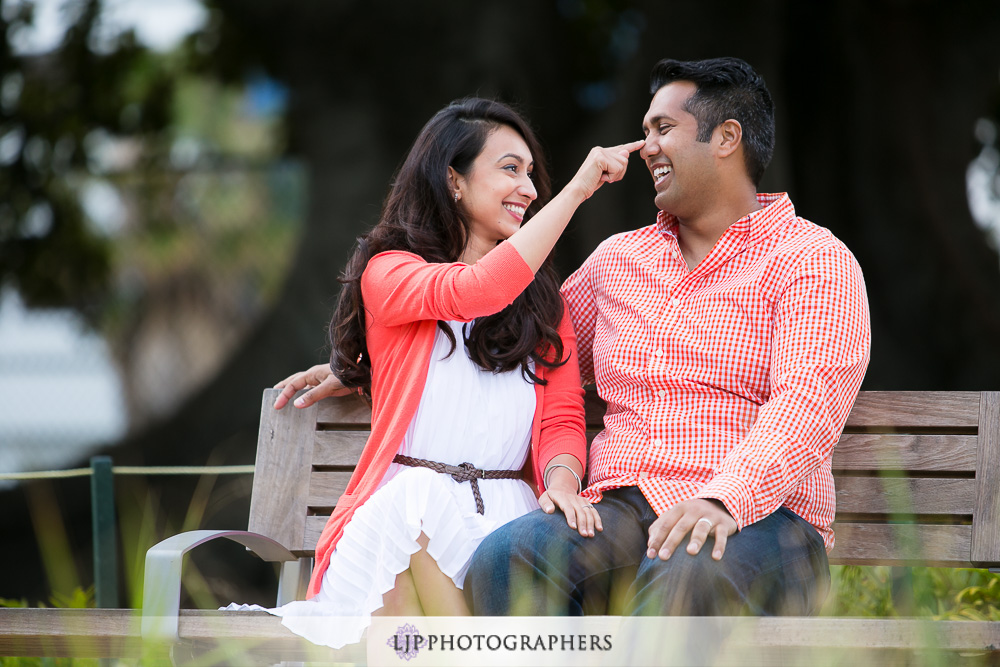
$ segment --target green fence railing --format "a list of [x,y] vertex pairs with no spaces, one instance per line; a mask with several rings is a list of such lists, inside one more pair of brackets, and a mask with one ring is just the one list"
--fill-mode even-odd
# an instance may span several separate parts
[[111,456],[95,456],[90,459],[90,468],[12,473],[0,473],[0,481],[6,480],[25,481],[43,479],[57,479],[91,476],[91,496],[95,599],[98,608],[119,608],[117,549],[117,538],[114,481],[114,475],[167,475],[254,474],[254,465],[206,466],[113,466]]

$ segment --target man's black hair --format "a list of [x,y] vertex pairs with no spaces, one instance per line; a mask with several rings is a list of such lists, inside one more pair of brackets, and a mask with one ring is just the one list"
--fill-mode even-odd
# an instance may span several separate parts
[[662,60],[653,67],[650,80],[650,91],[654,96],[663,86],[676,81],[690,81],[698,87],[684,108],[698,120],[698,141],[708,142],[715,128],[727,119],[735,119],[742,126],[742,138],[747,173],[756,187],[773,155],[775,131],[774,126],[774,109],[771,96],[762,77],[746,62],[736,58],[727,57],[695,61]]

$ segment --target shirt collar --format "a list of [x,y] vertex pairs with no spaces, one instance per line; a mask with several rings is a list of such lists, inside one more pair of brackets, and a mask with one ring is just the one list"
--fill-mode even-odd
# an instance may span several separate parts
[[[746,234],[746,245],[751,246],[772,235],[776,229],[795,216],[794,206],[786,193],[757,193],[757,198],[762,208],[757,210],[738,220],[731,225],[727,233]],[[676,238],[679,224],[676,217],[663,211],[659,211],[657,215],[657,228],[663,236]]]

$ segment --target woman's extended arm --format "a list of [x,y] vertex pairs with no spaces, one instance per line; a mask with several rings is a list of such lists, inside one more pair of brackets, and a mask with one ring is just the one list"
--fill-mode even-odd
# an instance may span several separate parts
[[534,273],[539,269],[578,207],[596,191],[603,183],[621,180],[625,175],[630,154],[645,144],[640,140],[609,148],[596,147],[592,149],[574,177],[559,193],[507,240],[518,252]]
[[[619,181],[626,172],[629,155],[643,145],[641,140],[609,148],[594,147],[572,180],[554,198],[507,240],[531,271],[535,274],[551,251],[576,209],[604,183]],[[282,409],[297,391],[310,389],[293,403],[296,408],[306,408],[326,397],[345,395],[351,391],[340,383],[328,366],[321,364],[295,374],[276,384],[275,388],[283,390],[274,403],[275,409]],[[398,271],[395,280],[384,281],[393,287],[390,294],[380,294],[376,301],[381,307],[393,300],[407,300],[406,283],[414,286],[411,302],[427,304],[428,281],[418,280],[405,280],[404,271]],[[427,314],[411,307],[394,310],[421,317],[432,315],[437,319],[467,319],[469,314],[456,312]],[[422,272],[433,269],[428,265],[415,267],[411,264],[407,269]],[[432,299],[435,303],[447,302],[447,299]]]
[[423,260],[417,255],[402,251],[389,251],[377,254],[369,262],[362,276],[362,285],[367,312],[379,326],[398,326],[425,319],[467,321],[498,312],[511,303],[525,288],[550,252],[578,206],[605,182],[619,181],[626,171],[629,153],[641,146],[641,141],[610,148],[594,148],[569,184],[552,200],[508,238],[474,262],[432,263]]

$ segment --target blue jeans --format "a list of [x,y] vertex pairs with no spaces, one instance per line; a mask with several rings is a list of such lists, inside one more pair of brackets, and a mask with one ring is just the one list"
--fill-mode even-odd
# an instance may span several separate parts
[[485,539],[473,557],[464,585],[466,598],[475,615],[569,615],[598,614],[661,615],[808,615],[816,612],[828,593],[830,582],[829,566],[822,538],[813,527],[786,507],[730,536],[723,559],[711,559],[711,537],[696,556],[689,555],[682,545],[669,560],[650,559],[645,556],[649,527],[657,517],[639,489],[633,486],[606,491],[598,507],[605,530],[588,539],[568,527],[563,513],[547,514],[538,510],[504,525]]

